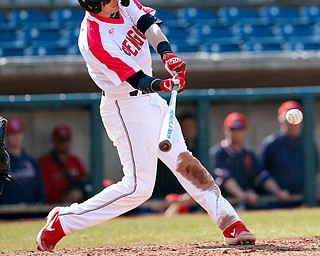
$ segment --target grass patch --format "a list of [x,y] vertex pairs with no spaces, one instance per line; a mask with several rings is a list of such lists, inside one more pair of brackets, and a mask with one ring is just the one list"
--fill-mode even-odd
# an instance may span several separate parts
[[[124,246],[150,244],[157,244],[180,243],[212,241],[222,241],[222,234],[216,227],[207,214],[192,214],[190,215],[181,215],[168,218],[161,215],[149,215],[133,217],[119,217],[99,225],[80,231],[65,238],[58,244],[57,248],[76,248],[114,246]],[[309,237],[319,235],[320,217],[320,208],[309,208],[305,209],[276,210],[270,211],[254,211],[240,212],[239,215],[244,220],[251,231],[256,235],[257,239],[271,239],[297,237]],[[31,220],[29,221],[4,221],[0,223],[0,251],[33,250],[36,248],[35,242],[37,233],[41,229],[45,222],[44,220]]]

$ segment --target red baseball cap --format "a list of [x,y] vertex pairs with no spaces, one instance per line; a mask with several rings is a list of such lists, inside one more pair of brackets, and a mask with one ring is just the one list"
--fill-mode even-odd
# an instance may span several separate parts
[[9,118],[7,124],[6,131],[8,134],[13,133],[18,133],[23,132],[24,129],[21,120],[20,120],[16,118]]
[[59,125],[55,127],[52,134],[53,139],[57,141],[67,141],[71,139],[72,135],[71,129],[68,126],[64,125]]
[[224,128],[235,129],[244,129],[247,127],[247,123],[246,119],[242,113],[237,112],[233,112],[229,114],[228,114],[225,119],[224,122]]
[[293,100],[289,100],[282,103],[278,109],[278,117],[279,121],[285,120],[284,119],[285,115],[289,110],[293,109],[297,109],[302,110],[301,107],[300,103],[297,103],[299,102]]

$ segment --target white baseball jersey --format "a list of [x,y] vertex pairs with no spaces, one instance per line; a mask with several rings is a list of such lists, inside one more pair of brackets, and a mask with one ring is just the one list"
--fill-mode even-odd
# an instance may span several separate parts
[[86,62],[89,74],[99,88],[100,87],[107,94],[123,94],[135,90],[131,85],[126,82],[126,79],[141,69],[146,74],[152,76],[151,56],[148,42],[143,34],[137,29],[136,25],[139,18],[147,13],[154,13],[153,9],[144,7],[137,1],[130,1],[129,7],[124,7],[119,3],[119,18],[103,18],[100,16],[86,12],[85,17],[81,25],[81,29],[78,42],[80,51]]

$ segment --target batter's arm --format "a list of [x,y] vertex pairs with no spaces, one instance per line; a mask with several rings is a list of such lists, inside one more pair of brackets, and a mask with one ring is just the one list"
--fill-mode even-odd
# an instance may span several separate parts
[[[169,42],[167,38],[163,33],[161,30],[161,29],[157,24],[153,24],[146,30],[145,35],[151,45],[155,51],[156,51],[162,56],[163,54],[168,52],[172,52],[172,50]],[[162,49],[163,46],[161,45],[165,45],[165,47],[166,48]]]
[[142,70],[141,70],[129,77],[126,81],[133,87],[144,92],[149,93],[161,91],[166,92],[171,92],[174,85],[179,85],[179,89],[181,92],[184,88],[185,82],[183,77],[178,76],[173,78],[165,79],[164,80],[146,75]]
[[185,61],[184,61],[175,55],[172,50],[171,46],[168,40],[161,30],[161,29],[158,25],[154,24],[153,24],[146,30],[145,35],[152,46],[159,54],[161,57],[161,59],[164,64],[167,71],[169,75],[173,76],[177,73],[181,76],[186,76],[186,65]]

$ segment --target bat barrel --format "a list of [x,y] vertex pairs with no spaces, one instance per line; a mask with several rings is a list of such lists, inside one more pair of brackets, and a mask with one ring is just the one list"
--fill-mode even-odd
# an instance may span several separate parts
[[165,141],[161,141],[159,144],[159,149],[164,152],[167,152],[171,150],[172,144],[171,145],[170,141],[166,140]]

